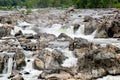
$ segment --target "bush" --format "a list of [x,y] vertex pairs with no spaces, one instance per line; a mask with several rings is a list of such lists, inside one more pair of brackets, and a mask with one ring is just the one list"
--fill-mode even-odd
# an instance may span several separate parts
[[116,8],[120,8],[120,3],[116,4],[115,5]]
[[33,12],[32,11],[31,9],[27,9],[26,13],[27,15]]

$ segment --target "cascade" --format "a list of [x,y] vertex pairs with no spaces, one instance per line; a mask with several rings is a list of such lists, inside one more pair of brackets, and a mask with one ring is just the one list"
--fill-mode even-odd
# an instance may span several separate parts
[[8,61],[7,66],[7,74],[11,74],[13,69],[13,59],[14,53],[7,53],[9,58],[8,59],[7,63]]

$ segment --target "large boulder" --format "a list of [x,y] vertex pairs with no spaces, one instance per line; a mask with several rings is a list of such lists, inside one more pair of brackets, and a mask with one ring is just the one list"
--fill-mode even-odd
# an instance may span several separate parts
[[84,33],[85,35],[89,35],[93,33],[97,28],[100,23],[96,20],[92,20],[90,21],[85,23],[85,28]]
[[58,50],[52,51],[46,50],[42,50],[39,54],[39,55],[34,61],[34,68],[39,70],[46,69],[50,69],[48,70],[55,69],[59,69],[60,68],[60,64],[62,64],[63,59],[64,61],[64,56],[60,53],[62,52],[56,51]]
[[3,24],[0,28],[0,37],[9,36],[13,27],[12,25],[8,24]]
[[80,48],[89,47],[93,44],[89,42],[85,39],[81,38],[74,38],[74,40],[70,43],[69,48],[69,50],[80,49]]
[[16,65],[16,69],[18,69],[18,70],[22,68],[22,67],[26,65],[25,58],[24,52],[23,54],[19,49],[14,56],[14,58]]
[[74,27],[74,33],[79,29],[80,25],[79,24],[75,24],[73,25]]
[[77,71],[78,71],[78,74],[74,76],[77,78],[81,78],[83,80],[88,80],[104,76],[104,75],[108,75],[110,74],[112,75],[119,74],[120,72],[119,68],[120,69],[119,65],[120,66],[119,60],[120,56],[119,55],[118,48],[112,45],[107,45],[107,46],[103,48],[104,47],[95,46],[99,48],[97,48],[91,47],[93,48],[87,48],[75,49],[74,52],[76,56],[78,59],[78,65],[79,67]]
[[[110,29],[110,23],[109,23],[105,21],[106,22],[104,22],[98,26],[97,33],[96,31],[95,38],[107,38],[108,36],[108,33],[107,34],[109,27]],[[113,36],[113,32],[110,32],[109,34],[112,34]]]
[[102,25],[101,23],[97,30],[95,37],[96,38],[119,38],[120,36],[119,37],[120,33],[120,15],[118,14],[113,18],[115,19],[111,20],[103,21]]
[[6,24],[5,23],[9,24],[13,24],[11,23],[13,22],[11,17],[8,15],[3,15],[5,16],[0,16],[0,23]]

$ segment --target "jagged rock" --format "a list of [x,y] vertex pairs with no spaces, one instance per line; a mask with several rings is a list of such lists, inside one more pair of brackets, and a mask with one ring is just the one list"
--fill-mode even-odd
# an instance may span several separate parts
[[58,36],[58,40],[68,41],[72,41],[73,39],[67,35],[63,33],[62,33]]
[[58,59],[59,58],[60,54],[58,57],[58,58],[57,58],[55,54],[54,53],[54,56],[52,52],[47,50],[43,50],[40,54],[39,52],[39,57],[38,55],[37,59],[35,59],[34,63],[34,67],[39,70],[44,69],[58,69],[60,67],[60,63],[59,65],[60,61],[57,61]]
[[86,23],[85,24],[85,28],[84,33],[85,35],[89,35],[93,33],[97,28],[100,23],[99,24],[96,20],[92,20]]
[[2,27],[0,27],[0,37],[6,36],[7,34],[6,33],[6,29]]
[[4,58],[0,56],[0,72],[1,74],[4,68]]
[[89,47],[93,44],[89,42],[85,39],[79,38],[74,38],[74,40],[70,43],[69,48],[71,50],[78,49],[86,47]]
[[86,47],[85,48],[75,49],[74,52],[76,56],[78,59],[78,66],[79,66],[78,70],[77,70],[79,74],[78,75],[80,76],[75,75],[75,77],[77,77],[83,80],[85,80],[97,78],[105,75],[112,74],[112,75],[119,74],[120,72],[118,65],[119,67],[120,65],[119,61],[118,48],[112,45],[107,45],[106,47],[102,48],[100,48],[97,46],[95,46],[99,48],[94,48],[95,47],[90,48]]
[[13,24],[11,23],[13,22],[11,17],[8,15],[3,15],[5,16],[0,16],[0,23],[6,24],[5,23],[9,24]]
[[74,24],[74,33],[79,29],[80,25],[78,24]]
[[75,9],[73,8],[68,8],[70,9],[66,10],[66,14],[67,13],[75,12]]
[[14,56],[15,61],[16,65],[16,69],[19,69],[17,70],[22,69],[20,68],[26,65],[25,59],[25,56],[22,52],[18,50]]
[[111,26],[108,31],[109,36],[110,34],[109,35],[110,31],[114,33],[110,35],[115,38],[120,38],[120,15],[118,13],[118,16],[117,14],[115,18],[113,22],[112,20]]
[[106,75],[106,71],[102,68],[96,68],[98,69],[88,70],[88,73],[87,70],[83,71],[84,72],[79,73],[73,77],[77,78],[75,79],[85,80],[89,80],[96,79],[98,76],[101,77],[105,75]]
[[2,28],[1,26],[0,29],[0,37],[2,37],[10,35],[11,29],[12,31],[13,26],[8,24],[3,24]]
[[66,58],[63,54],[63,53],[58,50],[53,50],[52,53],[55,60],[60,64],[64,63],[63,62],[63,60],[67,59]]
[[[98,26],[97,32],[96,33],[95,38],[107,38],[108,37],[108,33],[107,32],[110,26],[110,23],[109,23],[105,21],[106,22],[104,22]],[[111,32],[109,33],[113,35],[113,33]]]
[[23,35],[22,31],[20,30],[19,29],[18,33],[15,34],[15,37]]
[[93,19],[91,16],[84,16],[84,22],[88,22]]
[[97,30],[95,37],[96,38],[113,38],[111,37],[115,38],[119,38],[120,36],[119,37],[120,33],[120,26],[119,28],[120,24],[120,16],[118,13],[112,21],[109,21],[111,20],[105,21],[101,24],[100,25]]

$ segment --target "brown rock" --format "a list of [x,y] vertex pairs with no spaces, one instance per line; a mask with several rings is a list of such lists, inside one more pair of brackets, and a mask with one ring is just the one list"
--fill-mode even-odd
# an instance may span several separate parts
[[58,40],[67,41],[72,41],[72,38],[67,35],[63,33],[62,33],[58,36]]
[[25,56],[21,51],[17,51],[17,52],[14,56],[15,61],[16,65],[16,69],[22,69],[20,68],[26,65],[25,60]]
[[83,48],[87,47],[90,48],[92,44],[93,43],[88,42],[86,39],[78,38],[74,38],[74,41],[71,42],[69,46],[69,50],[71,50]]
[[37,57],[34,61],[34,67],[35,69],[39,69],[40,70],[45,68],[44,62],[38,58]]
[[17,74],[10,80],[24,80],[23,77],[18,74]]
[[85,16],[84,18],[84,22],[88,22],[93,19],[91,16]]
[[78,24],[74,24],[74,33],[79,29],[80,25]]

